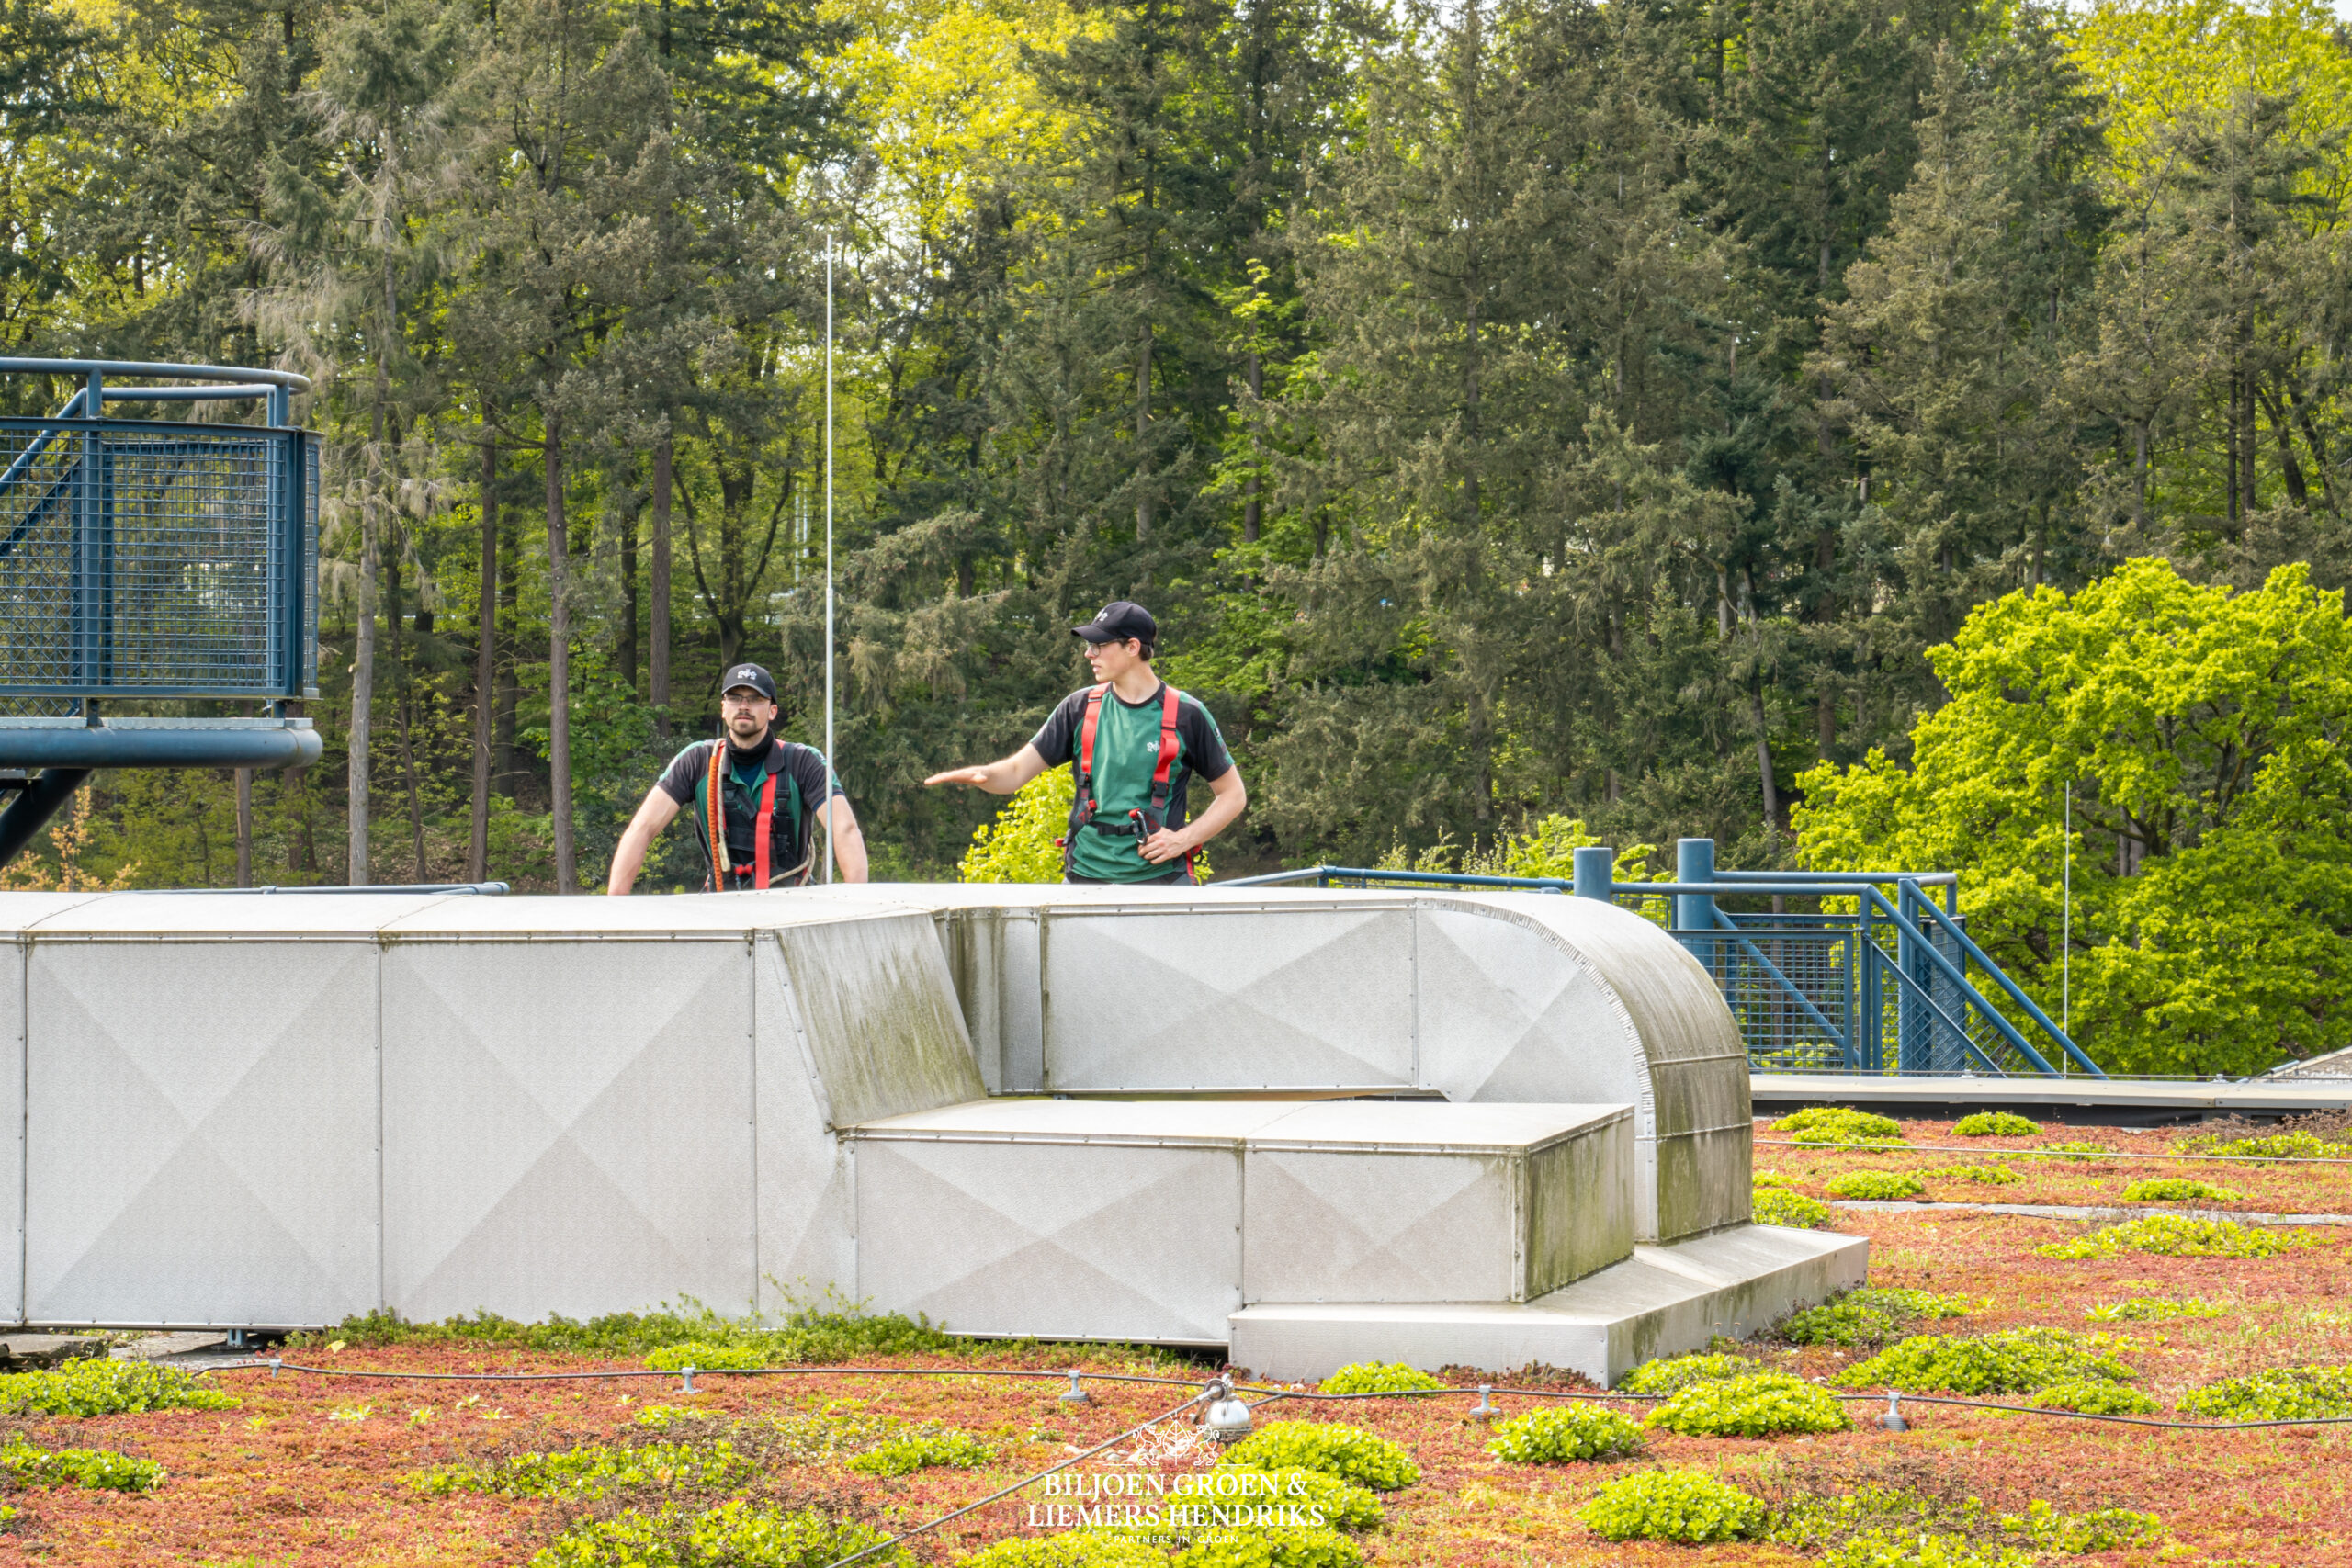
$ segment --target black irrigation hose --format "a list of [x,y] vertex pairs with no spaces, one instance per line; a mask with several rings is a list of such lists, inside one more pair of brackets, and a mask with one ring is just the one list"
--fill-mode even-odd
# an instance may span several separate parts
[[[936,1368],[793,1367],[739,1369],[616,1370],[605,1371],[548,1373],[413,1372],[315,1367],[273,1359],[202,1369],[209,1372],[267,1369],[352,1379],[480,1382],[551,1382],[646,1377],[824,1375],[1045,1378],[1193,1387],[1193,1380],[1067,1371]],[[1824,1390],[1842,1403],[1912,1402],[2030,1416],[2197,1431],[2222,1431],[2352,1424],[2352,1415],[2238,1422],[2192,1422],[2019,1405],[1888,1390],[1864,1393]],[[1323,1404],[1478,1394],[1485,1404],[1493,1395],[1622,1403],[1659,1403],[1672,1396],[1595,1391],[1530,1389],[1492,1385],[1340,1393],[1232,1384],[1235,1393],[1256,1393],[1266,1396],[1249,1403],[1251,1409],[1286,1400]],[[1112,1445],[1107,1443],[1030,1478],[1039,1480]],[[1151,1426],[1199,1402],[1199,1395],[1146,1425]]]

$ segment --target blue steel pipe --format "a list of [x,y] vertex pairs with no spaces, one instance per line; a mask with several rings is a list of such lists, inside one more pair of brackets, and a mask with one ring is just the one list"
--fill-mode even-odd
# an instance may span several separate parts
[[35,728],[0,726],[0,768],[20,769],[179,767],[276,769],[309,766],[321,757],[323,739],[311,728],[168,728],[74,725]]

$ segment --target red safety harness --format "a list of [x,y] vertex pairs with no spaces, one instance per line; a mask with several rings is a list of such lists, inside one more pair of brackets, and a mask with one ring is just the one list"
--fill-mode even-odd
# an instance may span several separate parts
[[[729,877],[751,874],[754,889],[764,890],[772,886],[772,847],[777,773],[764,770],[753,826],[753,863],[750,865],[731,864],[725,831],[724,774],[727,767],[724,740],[713,740],[707,773],[706,807],[706,844],[713,869],[713,890],[727,891]],[[813,852],[781,879],[784,886],[796,886],[804,881],[812,855]]]
[[[1140,841],[1167,826],[1170,777],[1180,749],[1177,726],[1182,693],[1163,681],[1159,742],[1148,806],[1128,811],[1129,822],[1114,825],[1097,822],[1092,765],[1100,712],[1110,688],[1108,682],[1090,689],[1087,694],[1078,750],[1076,785],[1068,835],[1059,842],[1065,852],[1065,875],[1074,869],[1076,835],[1085,829],[1112,836],[1135,836]],[[1186,874],[1197,880],[1194,865],[1197,849],[1183,857]]]

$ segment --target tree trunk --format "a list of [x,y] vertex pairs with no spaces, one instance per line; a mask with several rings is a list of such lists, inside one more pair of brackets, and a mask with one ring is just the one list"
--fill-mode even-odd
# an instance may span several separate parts
[[484,442],[481,450],[480,559],[471,810],[467,879],[480,882],[488,878],[487,857],[497,678],[498,510],[496,491],[497,458],[495,443]]
[[616,659],[625,685],[633,697],[638,690],[640,598],[638,572],[639,545],[639,511],[634,505],[625,508],[620,520],[619,570],[623,593],[622,617],[616,631]]
[[1135,506],[1137,544],[1149,542],[1156,510],[1148,476],[1150,463],[1147,446],[1151,418],[1151,390],[1155,344],[1149,322],[1146,322],[1137,359],[1134,423],[1136,441],[1136,464],[1142,485]]
[[666,742],[671,733],[671,514],[673,482],[673,442],[666,434],[655,450],[654,460],[649,594],[650,599],[649,700],[655,711],[656,734]]
[[402,607],[401,555],[399,543],[394,541],[387,560],[386,623],[393,668],[396,728],[407,815],[411,829],[415,882],[428,882],[413,740],[413,690],[406,667],[403,643],[405,623]]
[[[1253,471],[1249,480],[1244,505],[1242,532],[1244,543],[1256,543],[1261,535],[1261,476]],[[1259,353],[1253,349],[1249,353],[1247,364],[1247,381],[1254,411],[1262,399],[1262,366]],[[1258,438],[1253,429],[1250,438],[1253,457],[1257,454]]]
[[236,807],[236,887],[246,888],[253,887],[253,803],[254,770],[247,768],[235,769]]
[[519,686],[514,628],[518,626],[519,569],[523,550],[518,524],[502,513],[500,523],[501,558],[499,580],[499,624],[505,628],[498,660],[494,727],[497,777],[505,781],[511,795],[518,768],[516,750],[517,745]]
[[569,649],[570,621],[567,577],[568,547],[562,479],[562,438],[559,421],[551,415],[546,419],[545,463],[549,593],[549,750],[550,800],[558,893],[568,896],[577,891],[571,803],[569,734]]

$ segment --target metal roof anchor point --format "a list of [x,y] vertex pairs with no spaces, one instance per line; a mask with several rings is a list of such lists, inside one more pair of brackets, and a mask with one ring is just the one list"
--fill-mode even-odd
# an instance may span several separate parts
[[697,1369],[692,1365],[687,1365],[682,1369],[683,1384],[682,1393],[688,1394],[695,1393],[694,1377]]
[[1220,1443],[1230,1444],[1249,1436],[1251,1427],[1250,1406],[1237,1396],[1229,1382],[1221,1378],[1212,1382],[1207,1392],[1210,1401],[1204,1424],[1207,1436]]
[[1492,1384],[1482,1383],[1478,1385],[1479,1403],[1470,1410],[1469,1415],[1472,1419],[1489,1422],[1503,1414],[1491,1401]]
[[1899,1405],[1900,1392],[1889,1389],[1887,1411],[1877,1418],[1877,1424],[1886,1431],[1898,1433],[1909,1431],[1909,1425],[1901,1413]]
[[1073,1367],[1069,1371],[1069,1387],[1057,1397],[1064,1405],[1072,1407],[1082,1406],[1091,1403],[1090,1397],[1080,1385],[1080,1371]]

